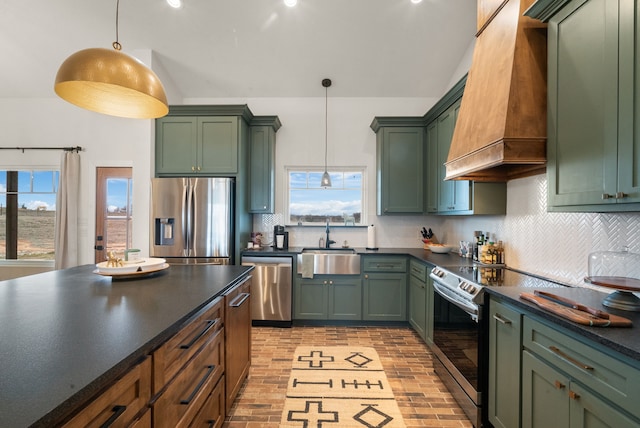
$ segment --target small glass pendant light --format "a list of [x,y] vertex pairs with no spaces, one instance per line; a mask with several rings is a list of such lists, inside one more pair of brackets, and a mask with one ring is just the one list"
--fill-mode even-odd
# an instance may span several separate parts
[[324,172],[321,179],[321,187],[327,188],[332,186],[330,176],[327,170],[327,149],[328,145],[327,138],[328,116],[327,112],[328,110],[328,98],[327,94],[328,90],[332,83],[330,79],[322,79],[322,86],[325,87],[325,167]]

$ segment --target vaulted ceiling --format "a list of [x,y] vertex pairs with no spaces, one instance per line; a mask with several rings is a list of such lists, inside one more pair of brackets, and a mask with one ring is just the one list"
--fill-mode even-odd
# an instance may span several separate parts
[[[321,79],[327,76],[334,81],[330,96],[351,97],[440,97],[472,40],[475,30],[476,0],[424,0],[416,5],[409,0],[299,0],[294,8],[285,7],[283,0],[185,0],[182,9],[171,9],[164,0],[121,0],[119,7],[119,40],[125,52],[135,56],[137,51],[153,52],[154,61],[160,65],[184,98],[289,97],[324,96]],[[116,0],[7,0],[0,2],[0,51],[3,60],[0,69],[0,98],[54,97],[53,84],[58,67],[72,52],[91,47],[110,48],[115,38]]]

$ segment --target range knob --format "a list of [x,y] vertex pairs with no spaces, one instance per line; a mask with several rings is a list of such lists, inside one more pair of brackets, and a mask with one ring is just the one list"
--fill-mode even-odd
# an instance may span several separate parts
[[444,276],[444,272],[440,270],[437,268],[433,268],[432,273],[441,278]]

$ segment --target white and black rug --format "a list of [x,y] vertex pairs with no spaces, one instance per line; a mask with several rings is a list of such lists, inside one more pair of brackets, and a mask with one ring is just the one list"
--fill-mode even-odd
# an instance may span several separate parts
[[378,428],[405,427],[401,414],[375,348],[366,347],[332,346],[301,346],[296,349],[280,426],[290,428],[322,428],[337,427]]

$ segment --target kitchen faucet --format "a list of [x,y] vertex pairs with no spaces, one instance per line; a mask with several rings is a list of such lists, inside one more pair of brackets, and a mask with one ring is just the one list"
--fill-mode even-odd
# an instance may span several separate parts
[[330,240],[330,235],[329,220],[327,220],[326,225],[326,231],[325,248],[330,248],[330,245],[336,242],[337,241]]

